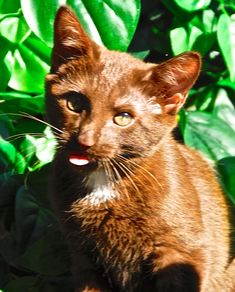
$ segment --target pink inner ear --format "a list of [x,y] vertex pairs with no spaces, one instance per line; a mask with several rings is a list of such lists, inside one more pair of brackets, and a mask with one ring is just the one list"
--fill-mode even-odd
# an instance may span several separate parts
[[170,114],[176,114],[181,109],[185,102],[187,96],[180,93],[177,93],[172,96],[168,98],[166,98],[164,108],[164,112]]

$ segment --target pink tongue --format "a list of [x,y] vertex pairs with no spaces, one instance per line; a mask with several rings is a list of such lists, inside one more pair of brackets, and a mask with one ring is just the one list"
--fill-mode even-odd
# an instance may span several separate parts
[[78,166],[82,166],[87,165],[90,161],[87,157],[83,156],[75,155],[70,155],[69,157],[69,161],[70,163]]

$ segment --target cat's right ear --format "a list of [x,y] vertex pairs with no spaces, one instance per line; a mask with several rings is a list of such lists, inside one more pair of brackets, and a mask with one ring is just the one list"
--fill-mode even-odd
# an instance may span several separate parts
[[151,73],[150,78],[153,83],[161,94],[163,98],[164,107],[163,108],[165,113],[171,114],[175,115],[181,108],[184,104],[186,100],[189,91],[195,82],[199,74],[201,66],[201,58],[198,52],[189,51],[181,54],[155,66]]
[[54,46],[52,52],[52,65],[51,69],[52,73],[56,72],[59,66],[69,60],[80,57],[92,58],[97,56],[98,50],[98,46],[92,41],[84,30],[73,11],[67,7],[63,5],[58,11],[55,19],[54,26]]

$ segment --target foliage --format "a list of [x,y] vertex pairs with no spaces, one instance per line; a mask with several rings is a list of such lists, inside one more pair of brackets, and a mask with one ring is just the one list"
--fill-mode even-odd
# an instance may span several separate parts
[[55,141],[47,124],[38,122],[44,117],[44,77],[49,70],[53,33],[53,21],[56,11],[60,5],[69,4],[76,12],[87,31],[96,42],[105,44],[108,48],[126,51],[127,49],[137,56],[152,61],[157,62],[187,50],[197,50],[202,54],[204,63],[201,76],[189,96],[186,110],[182,111],[179,118],[181,131],[185,143],[201,151],[218,165],[221,182],[230,200],[235,203],[235,145],[234,141],[235,127],[234,93],[235,89],[235,36],[233,32],[235,28],[235,5],[232,0],[183,0],[143,1],[141,11],[139,0],[122,1],[108,0],[91,1],[87,0],[49,0],[45,1],[27,0],[0,0],[0,171],[0,235],[0,289],[7,292],[24,291],[62,291],[71,289],[68,256],[57,222],[49,206],[46,195],[47,185],[48,163],[52,160],[55,147]]

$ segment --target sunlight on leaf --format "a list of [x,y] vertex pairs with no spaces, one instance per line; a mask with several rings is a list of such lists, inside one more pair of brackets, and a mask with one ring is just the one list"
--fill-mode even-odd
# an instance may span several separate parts
[[208,7],[211,1],[212,0],[174,0],[175,3],[181,7],[181,8],[186,10],[192,12],[199,10],[204,9]]
[[[54,0],[42,1],[40,2],[36,0],[21,0],[22,9],[26,20],[28,24],[34,33],[50,47],[52,47],[53,35],[53,23],[57,9],[62,5],[69,4],[77,14],[83,26],[94,40],[99,44],[104,43],[108,48],[120,50],[126,50],[134,34],[139,17],[140,11],[140,0],[130,0],[126,2],[111,0],[102,1],[70,0],[65,1],[63,0],[58,1]],[[29,10],[32,13],[28,13]]]
[[29,35],[31,31],[26,22],[23,16],[22,15],[19,17],[8,17],[1,21],[0,26],[0,34],[6,38],[13,43],[22,43]]
[[231,81],[235,81],[235,14],[234,14],[230,17],[226,14],[222,14],[219,19],[218,24],[217,34],[219,46],[220,46],[224,59],[230,73],[230,77]]
[[44,88],[44,81],[45,75],[49,72],[49,68],[48,64],[47,64],[42,61],[35,55],[26,47],[22,43],[15,51],[13,56],[14,60],[12,73],[11,78],[9,82],[9,86],[13,89],[30,93],[41,93]]

